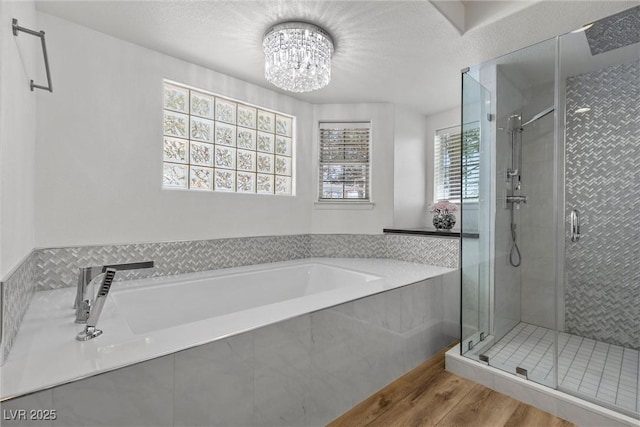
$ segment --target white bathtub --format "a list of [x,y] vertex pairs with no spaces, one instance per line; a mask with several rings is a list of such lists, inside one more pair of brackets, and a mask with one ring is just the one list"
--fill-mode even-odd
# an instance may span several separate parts
[[268,267],[247,272],[226,274],[219,276],[209,274],[204,277],[176,277],[158,282],[150,281],[146,283],[141,281],[131,286],[124,287],[112,293],[112,298],[134,334],[142,334],[200,321],[248,311],[253,309],[275,305],[280,309],[292,304],[304,304],[304,299],[318,294],[331,292],[335,303],[343,302],[346,288],[367,286],[371,292],[383,290],[371,282],[380,281],[382,277],[315,262],[292,266]]
[[453,269],[385,259],[331,259],[317,258],[210,271],[166,277],[114,282],[98,325],[104,332],[100,337],[84,342],[75,341],[75,337],[84,327],[74,323],[74,311],[71,307],[76,291],[73,287],[35,293],[7,360],[0,370],[0,399],[6,399],[68,382],[204,344],[281,321],[447,273]]

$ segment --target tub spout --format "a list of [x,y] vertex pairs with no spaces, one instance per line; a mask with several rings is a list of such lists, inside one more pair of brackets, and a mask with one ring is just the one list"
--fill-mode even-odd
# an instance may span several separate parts
[[105,280],[100,274],[106,274],[107,270],[111,269],[115,271],[126,270],[130,270],[155,267],[153,261],[142,262],[88,267],[80,268],[78,277],[76,297],[74,307],[76,310],[76,323],[86,323],[89,318],[93,300],[87,296],[87,290],[91,284],[100,280]]

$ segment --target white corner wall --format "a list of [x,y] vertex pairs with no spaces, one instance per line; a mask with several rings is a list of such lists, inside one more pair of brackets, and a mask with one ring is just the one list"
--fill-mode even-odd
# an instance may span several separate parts
[[[426,209],[434,202],[434,138],[437,130],[455,126],[460,126],[461,122],[461,109],[458,107],[433,114],[426,117],[426,163],[428,169],[426,187]],[[460,230],[460,222],[458,219],[459,212],[456,212],[457,219],[453,230]],[[432,227],[432,216],[427,214],[427,225]]]
[[318,142],[317,131],[319,122],[338,122],[371,121],[371,200],[373,204],[366,209],[354,205],[332,206],[313,204],[311,233],[336,233],[377,234],[382,233],[382,229],[393,225],[394,181],[394,105],[387,103],[362,103],[360,104],[330,104],[314,105],[313,123],[312,128],[314,133],[313,146],[313,161],[310,175],[313,179],[312,198],[317,201],[318,193],[318,174],[313,172],[318,170]]
[[34,2],[0,2],[0,249],[0,279],[9,273],[34,247],[34,221],[35,209],[34,204],[36,93],[30,91],[30,79],[40,83],[40,76],[36,74],[36,59],[42,61],[39,38],[21,32],[16,38],[12,32],[12,19],[17,18],[19,26],[38,30]]
[[401,228],[421,228],[427,225],[428,219],[427,208],[429,204],[427,200],[427,186],[433,179],[428,177],[433,175],[433,161],[428,164],[427,157],[428,147],[433,147],[433,139],[427,132],[427,123],[424,115],[396,105],[395,110],[394,173],[394,213],[393,226]]
[[[310,104],[106,35],[44,13],[38,13],[38,26],[46,31],[55,92],[38,94],[37,112],[38,116],[35,190],[36,208],[36,245],[40,247],[165,241],[305,233],[310,231],[311,184],[312,120],[313,108]],[[162,78],[173,80],[292,115],[297,117],[296,147],[297,196],[289,197],[162,190]]]

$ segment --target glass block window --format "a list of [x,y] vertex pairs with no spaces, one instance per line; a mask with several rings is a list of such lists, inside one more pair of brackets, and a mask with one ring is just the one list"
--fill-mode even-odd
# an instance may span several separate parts
[[479,127],[471,126],[462,134],[459,126],[448,128],[436,131],[434,143],[435,150],[434,155],[434,181],[435,185],[434,192],[436,201],[447,201],[459,204],[462,200],[476,201],[479,196],[479,172],[480,152]]
[[370,196],[369,188],[370,180],[370,122],[361,122],[357,123],[319,123],[319,201],[336,201],[345,200],[370,201]]
[[295,122],[294,117],[271,111],[214,94],[165,81],[164,85],[163,122],[163,188],[174,188],[204,191],[283,195],[292,195],[294,155],[294,142],[293,129]]

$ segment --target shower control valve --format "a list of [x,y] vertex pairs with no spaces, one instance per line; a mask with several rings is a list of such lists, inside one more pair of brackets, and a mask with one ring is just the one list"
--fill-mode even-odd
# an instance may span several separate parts
[[511,195],[506,197],[506,202],[509,203],[518,204],[522,204],[526,203],[527,199],[527,196],[523,195]]

